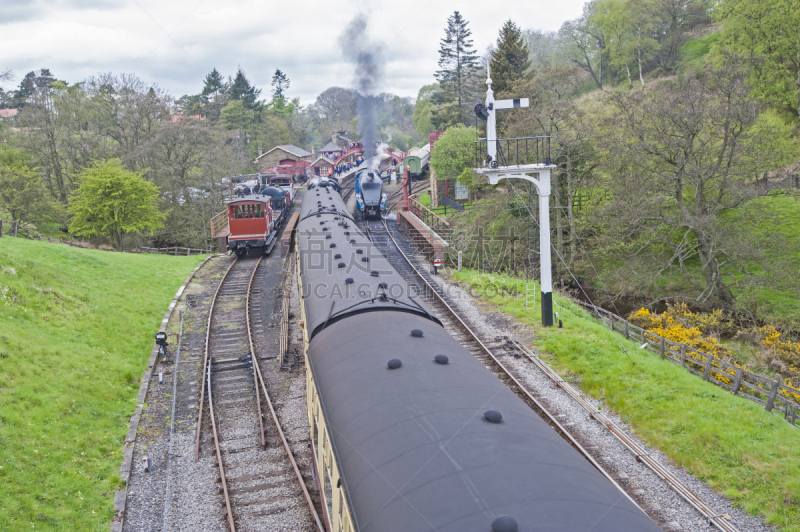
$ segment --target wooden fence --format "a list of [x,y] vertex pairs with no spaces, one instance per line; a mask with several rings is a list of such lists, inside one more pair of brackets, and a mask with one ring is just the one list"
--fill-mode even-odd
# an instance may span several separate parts
[[[75,247],[79,247],[89,249],[99,249],[84,241],[75,241],[64,238],[56,238],[46,237],[25,228],[19,226],[18,222],[11,222],[0,220],[0,237],[2,237],[5,230],[5,235],[15,237],[23,237],[29,239],[42,241],[45,240],[52,243],[60,243]],[[174,255],[183,255],[208,254],[212,253],[212,249],[203,249],[183,247],[168,247],[160,248],[137,246],[136,248],[124,249],[124,252],[133,253],[150,253]]]
[[589,311],[610,329],[638,342],[644,347],[659,354],[662,358],[681,365],[685,369],[733,393],[765,406],[765,410],[783,415],[785,420],[793,425],[798,427],[798,409],[800,405],[800,395],[797,390],[787,386],[781,382],[750,372],[710,354],[704,353],[684,344],[680,344],[639,327],[604,309],[579,301],[573,300]]

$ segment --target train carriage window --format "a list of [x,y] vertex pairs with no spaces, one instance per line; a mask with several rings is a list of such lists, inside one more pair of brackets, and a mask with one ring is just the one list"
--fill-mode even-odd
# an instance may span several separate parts
[[264,212],[263,205],[258,203],[255,207],[255,217],[260,218],[264,218]]
[[236,206],[235,207],[235,214],[234,218],[238,219],[243,218],[243,215],[242,206],[238,205]]

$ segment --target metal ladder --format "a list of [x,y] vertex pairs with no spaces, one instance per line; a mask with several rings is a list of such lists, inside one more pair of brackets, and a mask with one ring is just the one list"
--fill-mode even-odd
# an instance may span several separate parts
[[525,307],[527,310],[531,310],[535,309],[536,297],[536,281],[529,281],[531,282],[526,282]]

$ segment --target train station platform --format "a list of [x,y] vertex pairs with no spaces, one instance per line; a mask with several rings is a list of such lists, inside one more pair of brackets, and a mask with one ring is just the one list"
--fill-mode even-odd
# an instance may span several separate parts
[[416,246],[432,261],[438,259],[444,261],[445,249],[451,245],[440,235],[413,213],[408,211],[399,211],[397,214],[397,222],[400,226],[408,235]]

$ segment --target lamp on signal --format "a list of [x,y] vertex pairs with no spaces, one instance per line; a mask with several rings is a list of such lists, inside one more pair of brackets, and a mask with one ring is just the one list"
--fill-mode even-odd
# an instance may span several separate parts
[[489,116],[489,109],[481,103],[479,101],[474,107],[475,114],[479,119],[483,120],[487,120]]

